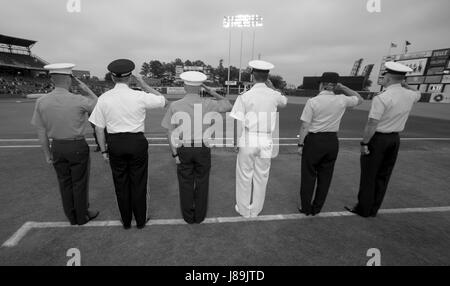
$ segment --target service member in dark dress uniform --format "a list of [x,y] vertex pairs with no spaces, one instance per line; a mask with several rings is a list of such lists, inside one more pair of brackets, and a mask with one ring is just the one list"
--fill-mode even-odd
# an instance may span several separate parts
[[[108,68],[116,85],[113,89],[106,92],[100,97],[96,106],[89,119],[96,127],[96,133],[104,159],[110,162],[118,204],[124,228],[128,230],[131,226],[133,213],[138,229],[144,228],[148,220],[147,215],[147,191],[148,169],[148,141],[144,135],[145,127],[146,110],[165,107],[167,103],[165,97],[145,83],[142,79],[131,76],[135,66],[131,60],[121,59],[110,63]],[[144,91],[132,90],[128,85],[132,78],[138,81]],[[106,150],[104,130],[106,127],[108,131],[108,150]]]
[[400,145],[400,134],[404,129],[410,113],[414,104],[419,101],[421,97],[421,93],[407,85],[405,81],[406,73],[413,71],[409,67],[395,62],[387,62],[385,65],[386,69],[382,85],[386,90],[373,99],[368,122],[365,128],[363,140],[361,143],[361,156],[360,160],[361,168],[361,174],[358,198],[358,204],[353,208],[346,207],[347,210],[363,217],[376,217],[384,199],[390,178],[395,165]]
[[[188,224],[200,223],[205,219],[207,212],[208,195],[209,185],[209,177],[211,166],[211,151],[209,147],[209,138],[203,138],[207,126],[203,125],[204,116],[211,112],[222,113],[228,112],[233,108],[229,101],[207,86],[202,84],[208,78],[203,73],[191,71],[183,73],[179,76],[184,80],[186,93],[183,99],[173,102],[168,109],[162,121],[162,126],[168,130],[168,136],[173,157],[177,165],[177,171],[179,186],[181,211],[184,219]],[[182,119],[183,124],[190,122],[186,129],[182,128],[185,133],[180,134],[174,131],[179,127],[180,121],[177,120]],[[213,96],[216,100],[208,98],[201,98],[199,94],[202,86],[208,94]],[[200,122],[200,127],[194,126],[196,122]],[[176,117],[181,114],[180,118]]]
[[[50,71],[51,79],[55,86],[54,90],[46,95],[40,96],[36,103],[32,124],[37,128],[39,139],[45,155],[47,163],[52,164],[57,174],[65,214],[72,225],[82,225],[98,216],[99,211],[88,211],[89,203],[88,193],[89,185],[89,148],[85,138],[87,123],[87,116],[94,108],[98,98],[84,83],[72,76],[72,68],[76,65],[70,64],[52,64],[44,67]],[[88,96],[86,97],[68,92],[73,80],[76,81],[80,87]]]
[[351,108],[361,104],[364,100],[357,92],[339,83],[339,74],[332,72],[327,72],[322,75],[320,87],[321,92],[315,97],[308,100],[305,106],[301,117],[302,125],[300,129],[299,148],[298,152],[302,157],[300,194],[301,202],[300,212],[306,215],[316,215],[320,213],[324,205],[329,190],[333,175],[335,163],[338,155],[339,145],[337,133],[339,130],[341,120],[347,108]]

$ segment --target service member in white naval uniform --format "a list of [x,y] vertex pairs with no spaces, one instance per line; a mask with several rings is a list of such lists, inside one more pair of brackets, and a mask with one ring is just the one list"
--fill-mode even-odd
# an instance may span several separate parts
[[320,87],[321,92],[315,97],[308,100],[305,106],[301,117],[302,125],[300,129],[299,144],[299,153],[302,157],[301,178],[300,196],[301,200],[301,207],[300,212],[306,215],[316,215],[320,213],[325,202],[330,186],[339,149],[339,143],[337,133],[339,130],[341,120],[347,108],[359,105],[363,102],[363,98],[355,91],[339,83],[339,74],[332,72],[327,72],[322,75]]
[[[133,213],[139,230],[144,227],[147,221],[147,190],[148,168],[148,141],[144,135],[145,127],[146,110],[165,107],[168,101],[157,91],[150,87],[140,78],[135,78],[139,83],[144,91],[132,90],[128,85],[132,77],[132,72],[136,66],[131,60],[121,59],[110,63],[108,68],[116,85],[112,90],[106,92],[100,97],[96,106],[89,119],[96,127],[96,132],[100,147],[105,160],[109,161],[111,168],[116,192],[117,200],[124,228],[128,230],[131,226],[132,217]],[[108,151],[106,148],[104,131],[106,127],[108,131]]]
[[421,99],[421,93],[407,85],[405,80],[407,73],[413,71],[409,67],[395,62],[387,62],[385,65],[386,69],[382,85],[386,90],[373,99],[368,122],[365,128],[363,140],[361,143],[361,174],[358,198],[358,204],[353,208],[346,207],[347,210],[364,217],[375,217],[381,207],[397,157],[400,145],[400,138],[399,133],[403,131],[413,106],[417,102]]
[[238,97],[229,116],[239,121],[242,127],[242,135],[238,140],[239,154],[238,152],[236,167],[236,201],[235,210],[241,215],[245,217],[257,217],[262,210],[264,203],[267,184],[269,176],[270,170],[273,147],[272,133],[276,130],[277,112],[278,108],[284,108],[287,104],[287,98],[274,88],[269,79],[269,71],[274,68],[273,64],[263,61],[256,60],[249,63],[251,68],[255,84],[251,89]]

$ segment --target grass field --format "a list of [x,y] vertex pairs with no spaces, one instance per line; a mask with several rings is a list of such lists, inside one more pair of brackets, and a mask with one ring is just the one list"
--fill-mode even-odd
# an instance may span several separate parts
[[[450,149],[450,121],[413,116],[409,120],[399,156],[383,207],[384,211],[377,218],[365,219],[346,214],[342,207],[355,204],[359,181],[359,139],[367,116],[367,110],[349,110],[342,121],[340,136],[343,139],[329,196],[321,217],[307,218],[297,214],[297,204],[300,182],[300,158],[296,155],[295,140],[298,129],[298,118],[303,105],[291,104],[280,113],[280,137],[292,140],[283,140],[280,155],[273,160],[265,206],[261,218],[252,222],[238,218],[234,210],[235,196],[235,171],[236,155],[232,149],[217,148],[213,150],[208,217],[207,223],[199,225],[187,225],[181,222],[176,174],[176,168],[164,140],[150,140],[149,179],[149,203],[150,225],[143,230],[133,229],[126,231],[118,223],[119,217],[110,170],[98,153],[91,153],[90,201],[92,208],[100,211],[100,216],[92,225],[84,227],[67,227],[62,209],[54,169],[44,163],[43,156],[35,141],[25,140],[37,138],[30,123],[34,102],[0,102],[0,243],[5,242],[27,222],[36,222],[13,247],[0,247],[0,265],[63,265],[67,264],[66,250],[77,247],[81,252],[82,265],[326,265],[365,265],[369,258],[365,255],[369,248],[378,248],[381,252],[381,265],[450,265],[450,195],[449,191]],[[146,135],[150,138],[164,138],[164,131],[160,126],[163,110],[148,113]]]

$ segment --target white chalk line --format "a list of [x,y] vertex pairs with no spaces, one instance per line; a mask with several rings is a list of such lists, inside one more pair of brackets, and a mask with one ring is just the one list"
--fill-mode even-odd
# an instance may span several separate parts
[[[404,137],[406,138],[401,138],[402,141],[450,141],[450,137],[422,137],[412,138]],[[0,139],[0,142],[39,142],[39,140],[37,139]],[[146,139],[150,141],[167,141],[167,137],[147,137]],[[362,140],[362,138],[339,138],[340,141],[358,141]],[[298,140],[298,137],[294,138],[273,138],[273,140],[290,141],[294,140]],[[211,139],[221,141],[232,141],[235,139],[233,138],[209,138]],[[86,138],[87,141],[94,141],[94,138]]]
[[[208,218],[201,224],[213,224],[234,223],[257,222],[275,221],[298,220],[309,219],[326,218],[349,217],[356,216],[355,214],[345,211],[341,212],[334,212],[322,213],[314,217],[306,216],[302,214],[289,214],[267,215],[249,218],[241,217],[224,217]],[[101,227],[115,227],[122,226],[121,221],[92,221],[85,225],[81,226],[73,226],[66,222],[27,222],[20,227],[11,237],[2,244],[2,247],[10,248],[17,246],[30,230],[35,229],[60,228],[78,228]],[[450,206],[446,206],[442,207],[414,208],[388,209],[380,210],[378,214],[396,214],[419,213],[433,213],[450,212]],[[150,226],[158,226],[179,225],[187,225],[185,221],[181,219],[158,219],[156,220],[151,220],[145,225]]]

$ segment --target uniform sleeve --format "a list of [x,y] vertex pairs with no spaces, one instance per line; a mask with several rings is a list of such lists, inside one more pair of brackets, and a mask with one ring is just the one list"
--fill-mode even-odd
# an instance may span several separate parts
[[416,96],[415,101],[416,103],[420,101],[422,96],[421,92],[420,91],[416,91],[418,92],[415,92],[415,98]]
[[100,128],[105,128],[106,126],[106,122],[104,114],[102,108],[102,104],[99,102],[98,102],[92,112],[89,118],[89,121],[96,126]]
[[161,125],[163,128],[168,129],[172,129],[176,127],[171,123],[171,121],[173,114],[173,110],[172,105],[170,105],[165,114],[165,115],[162,120]]
[[236,101],[234,105],[230,114],[230,118],[231,117],[239,121],[245,121],[245,116],[246,112],[245,111],[245,107],[242,98],[242,96],[239,96]]
[[38,128],[43,129],[45,128],[40,112],[39,105],[39,101],[37,101],[35,107],[33,115],[31,122],[31,124]]
[[312,100],[308,100],[303,110],[303,112],[301,116],[300,120],[305,122],[310,123],[312,122],[314,113],[311,101]]
[[278,92],[277,93],[277,100],[278,106],[284,106],[286,105],[288,101],[287,97],[282,94]]
[[164,107],[166,103],[165,98],[164,96],[160,96],[152,94],[153,93],[139,92],[141,93],[141,97],[144,103],[146,109],[164,108],[162,107]]
[[83,96],[80,96],[80,101],[82,109],[88,113],[91,114],[94,109],[97,102],[97,100],[91,100]]
[[354,107],[358,105],[358,97],[354,96],[348,96],[342,95],[346,107]]
[[217,112],[222,113],[230,111],[232,107],[229,101],[225,99],[221,100],[216,100],[206,99],[205,102],[206,111],[204,112]]
[[380,96],[377,96],[373,98],[371,109],[369,113],[369,118],[371,118],[376,120],[380,120],[382,117],[385,111],[386,107]]

